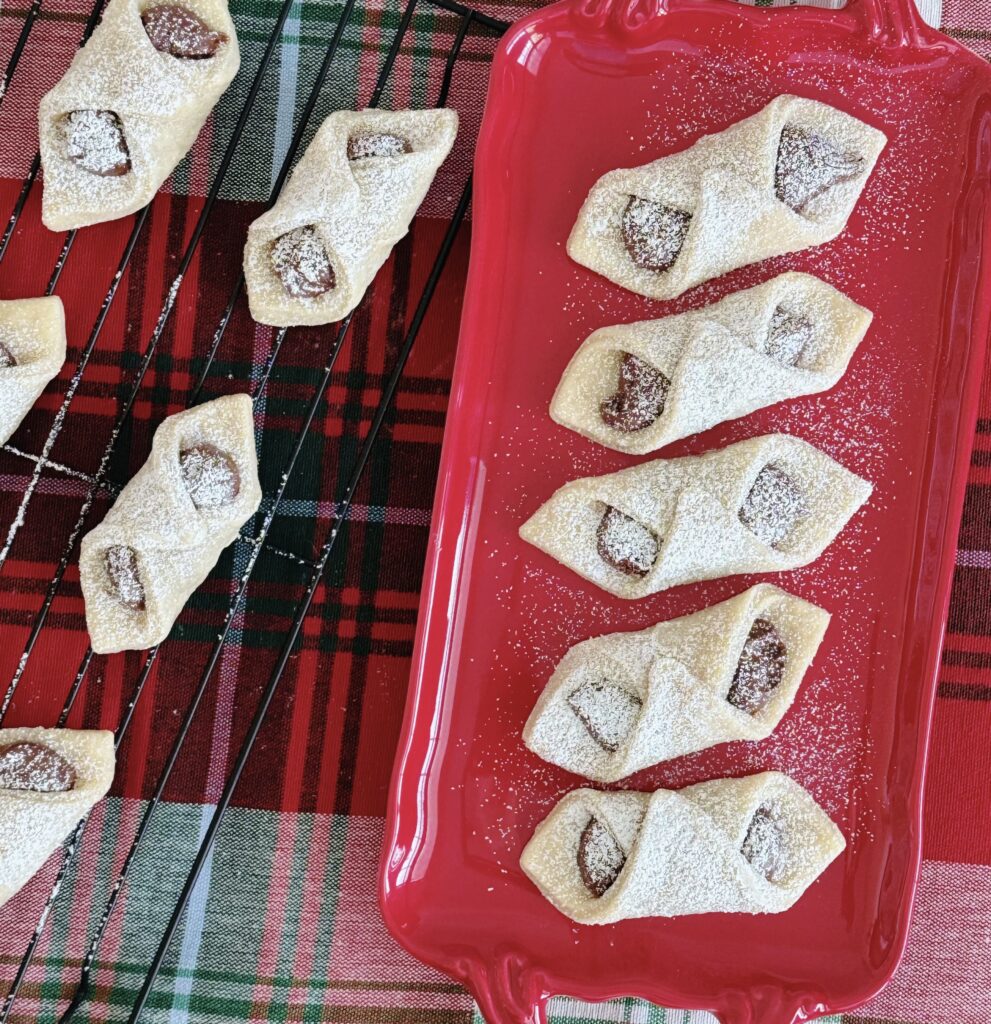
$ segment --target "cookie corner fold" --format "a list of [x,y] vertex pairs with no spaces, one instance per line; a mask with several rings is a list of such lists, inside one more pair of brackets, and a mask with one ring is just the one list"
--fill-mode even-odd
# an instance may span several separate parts
[[61,299],[55,296],[0,300],[0,413],[0,444],[10,438],[49,383],[58,375],[66,360],[66,334],[64,310]]
[[601,176],[590,188],[565,247],[571,259],[625,288],[655,299],[672,299],[691,288],[740,267],[828,242],[842,232],[884,145],[884,133],[824,103],[783,94],[759,111],[716,133],[699,137],[688,147],[638,167],[613,170]]
[[[77,824],[108,792],[113,782],[116,760],[113,734],[107,731],[34,728],[0,728],[0,753],[15,753],[20,759],[19,774],[40,773],[34,782],[29,778],[0,785],[0,907],[29,881]],[[40,748],[56,759],[56,767],[50,762],[39,768],[30,755],[25,759],[17,747]],[[0,777],[4,776],[4,768],[0,767]],[[71,772],[71,779],[61,773]]]
[[544,760],[597,782],[612,783],[655,764],[724,743],[741,740],[759,741],[771,734],[791,706],[823,640],[830,616],[826,611],[770,584],[759,584],[731,598],[688,615],[662,621],[641,631],[612,633],[578,642],[560,660],[535,703],[522,733],[525,745]]
[[455,111],[443,109],[389,111],[385,110],[335,111],[322,123],[272,208],[250,224],[243,259],[250,311],[256,321],[274,326],[319,325],[340,320],[355,308],[397,241],[403,237],[455,141],[458,119]]
[[610,448],[632,454],[650,454],[678,440],[783,401],[828,390],[842,377],[871,322],[872,314],[828,284],[806,273],[786,272],[756,286],[730,294],[711,305],[661,319],[597,328],[582,342],[562,374],[550,403],[550,416],[556,422]]
[[231,394],[165,419],[156,432],[149,458],[124,488],[103,521],[83,538],[80,551],[80,581],[93,651],[99,653],[146,649],[164,640],[191,595],[207,577],[224,550],[259,507],[261,496],[250,398]]
[[741,778],[716,779],[679,790],[658,790],[652,793],[578,789],[564,796],[537,827],[519,859],[523,871],[550,903],[571,919],[586,924],[605,924],[633,918],[670,917],[716,912],[758,914],[783,912],[793,905],[846,847],[844,836],[811,795],[787,776],[772,772]]
[[755,437],[697,456],[654,460],[607,475],[577,479],[560,487],[520,528],[520,537],[549,554],[582,577],[622,598],[635,599],[681,584],[745,573],[782,571],[806,565],[818,558],[870,495],[873,486],[808,443],[783,433]]
[[96,29],[77,52],[63,77],[42,97],[38,112],[39,146],[43,169],[42,222],[52,231],[70,230],[127,216],[148,204],[192,145],[213,108],[236,75],[241,61],[235,26],[225,0],[183,0],[187,15],[202,22],[202,30],[219,42],[209,56],[189,60],[172,48],[157,48],[191,38],[189,21],[171,28],[171,38],[154,45],[142,15],[170,5],[140,5],[137,0],[110,0]]

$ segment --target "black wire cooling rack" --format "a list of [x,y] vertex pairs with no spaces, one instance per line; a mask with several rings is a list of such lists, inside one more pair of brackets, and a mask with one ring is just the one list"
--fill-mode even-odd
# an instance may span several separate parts
[[[94,475],[57,464],[49,457],[70,415],[70,408],[149,216],[150,204],[137,214],[112,279],[39,455],[31,456],[8,444],[4,449],[35,462],[12,523],[0,526],[0,572],[30,511],[44,470],[52,467],[87,481],[88,488],[15,670],[0,697],[0,726],[18,689],[98,496],[116,492],[108,468],[176,304],[184,277],[193,260],[273,60],[295,0],[282,1],[257,68],[137,369],[119,396],[115,423]],[[471,201],[471,176],[464,183],[450,222],[442,238],[370,424],[336,500],[331,527],[315,559],[294,558],[307,569],[294,616],[175,905],[163,910],[164,929],[129,1014],[129,1022],[139,1020],[261,729],[332,555],[447,261]],[[90,994],[93,966],[133,864],[173,772],[242,604],[262,549],[275,550],[269,542],[270,532],[346,339],[352,315],[337,324],[325,363],[302,417],[303,424],[274,491],[264,496],[259,531],[246,537],[249,554],[216,637],[135,834],[92,933],[75,989],[61,1020],[71,1020]],[[453,0],[407,0],[367,105],[379,105],[418,5],[455,15],[457,23],[435,103],[445,105],[466,37],[477,32],[497,38],[509,25]],[[298,154],[325,85],[334,75],[342,40],[355,12],[356,0],[345,0],[267,202],[275,201]],[[0,1024],[8,1024],[51,912],[61,894],[63,882],[78,853],[85,819],[65,844],[62,863],[0,1009]],[[218,351],[244,286],[243,274],[235,282],[186,405],[196,405],[216,368]],[[123,742],[144,688],[166,642],[147,652],[115,731],[115,747]],[[16,72],[32,29],[42,13],[42,0],[32,0],[0,81],[0,104]],[[0,262],[4,259],[40,170],[40,155],[35,155],[0,240]],[[264,394],[288,331],[282,328],[274,334],[268,356],[250,391],[256,403]],[[94,653],[87,649],[69,685],[58,725],[65,725],[90,668]],[[69,231],[55,261],[45,293],[53,294],[71,253],[77,232]],[[99,22],[104,0],[95,0],[79,44],[84,43]]]

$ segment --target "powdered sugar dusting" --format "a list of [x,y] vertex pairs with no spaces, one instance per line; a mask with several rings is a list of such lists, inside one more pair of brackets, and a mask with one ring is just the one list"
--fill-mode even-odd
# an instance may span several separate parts
[[61,124],[66,156],[86,171],[101,177],[119,177],[129,172],[131,163],[123,126],[117,114],[109,110],[82,109],[73,111],[64,116]]
[[623,238],[630,258],[641,268],[661,273],[674,264],[684,244],[691,219],[691,214],[647,199],[631,196],[623,214],[622,223]]
[[4,746],[0,742],[0,790],[32,791],[41,793],[64,792],[74,788],[76,781],[76,772],[70,763],[53,750],[43,744],[20,742]]
[[817,133],[791,125],[784,125],[779,141],[775,171],[775,184],[777,197],[800,214],[810,202],[838,183],[854,178],[862,172],[865,160],[858,154],[841,152],[830,140]]
[[276,239],[272,246],[271,257],[272,266],[288,293],[295,298],[314,298],[328,292],[335,286],[336,278],[325,247],[311,225],[293,230]]
[[611,397],[600,403],[600,416],[605,423],[625,432],[633,432],[641,430],[655,422],[664,409],[665,401],[671,382],[667,376],[646,361],[628,352],[623,352],[620,359],[617,390]]
[[773,882],[780,880],[786,872],[784,837],[781,808],[772,804],[760,806],[754,814],[748,827],[741,851],[754,870],[762,876]]
[[592,739],[607,751],[614,752],[625,742],[634,728],[642,708],[642,702],[639,696],[631,693],[622,686],[608,680],[597,680],[585,682],[568,696],[568,704],[587,730]]
[[767,335],[766,348],[767,353],[785,365],[793,366],[798,363],[803,353],[814,337],[814,325],[812,319],[805,315],[797,315],[780,306],[774,310]]
[[769,463],[761,469],[739,510],[739,517],[742,523],[755,533],[765,544],[775,548],[785,541],[794,529],[798,521],[808,515],[810,511],[801,490],[783,469]]
[[[108,790],[114,775],[113,737],[111,733],[62,729],[19,729],[0,729],[0,905],[36,872],[77,823]],[[5,764],[5,751],[22,751],[15,756],[19,760],[26,756],[30,761],[31,786],[5,786],[13,769],[22,770],[26,765]],[[44,751],[44,762],[39,762],[38,750]]]
[[227,453],[210,444],[198,444],[182,450],[179,454],[180,470],[185,487],[197,509],[218,509],[230,504],[236,499],[240,489],[240,476],[236,461]]
[[594,817],[588,821],[580,836],[577,857],[580,874],[584,883],[594,897],[601,897],[613,885],[621,871],[626,859],[626,855],[619,843],[607,826]]
[[759,617],[753,623],[739,656],[732,683],[726,699],[730,704],[753,715],[762,708],[781,684],[788,655],[787,647],[774,623]]
[[631,517],[612,507],[605,507],[597,532],[598,551],[601,557],[622,572],[635,576],[644,576],[655,563],[658,552],[658,539],[652,531]]
[[401,156],[413,150],[408,140],[396,134],[385,132],[362,131],[353,134],[348,138],[347,149],[348,159],[353,161],[371,158],[388,158]]
[[109,594],[117,600],[123,607],[133,611],[140,611],[145,609],[145,591],[139,570],[137,553],[131,546],[117,544],[107,547],[104,556],[106,575],[106,586]]
[[179,59],[202,60],[212,58],[228,38],[222,33],[213,31],[204,20],[184,5],[167,3],[148,8],[142,14],[142,22],[149,39],[156,50]]

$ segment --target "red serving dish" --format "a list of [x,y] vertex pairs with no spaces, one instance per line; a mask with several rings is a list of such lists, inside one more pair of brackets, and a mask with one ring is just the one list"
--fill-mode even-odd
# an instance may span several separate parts
[[[785,1024],[856,1006],[890,978],[904,946],[920,855],[922,784],[933,699],[991,307],[986,243],[991,175],[991,69],[971,53],[922,24],[910,0],[852,0],[845,10],[747,8],[719,0],[672,0],[667,10],[633,0],[568,0],[522,21],[508,33],[496,58],[479,146],[472,257],[406,716],[394,781],[382,875],[381,907],[390,930],[412,953],[468,985],[491,1024],[542,1021],[552,992],[595,1000],[631,994],[670,1006],[711,1009],[726,1024]],[[580,779],[540,761],[522,746],[519,731],[555,663],[574,642],[606,631],[637,629],[714,603],[756,582],[744,576],[680,588],[634,603],[613,599],[517,538],[517,528],[558,486],[577,476],[611,471],[635,462],[556,426],[547,405],[568,359],[590,330],[699,306],[787,269],[813,271],[874,311],[875,322],[841,383],[829,393],[781,404],[664,449],[665,456],[699,452],[777,429],[805,438],[875,484],[874,496],[817,563],[773,580],[830,611],[834,619],[795,705],[774,735],[763,743],[726,745],[642,772],[624,783],[643,790],[774,768],[789,772],[815,795],[847,835],[848,848],[792,910],[778,916],[712,915],[581,928],[557,912],[522,874],[517,860],[534,827]],[[845,231],[834,243],[736,272],[666,304],[639,299],[568,260],[564,244],[587,189],[607,169],[644,163],[752,114],[776,95],[789,92],[829,102],[884,130],[891,139]]]

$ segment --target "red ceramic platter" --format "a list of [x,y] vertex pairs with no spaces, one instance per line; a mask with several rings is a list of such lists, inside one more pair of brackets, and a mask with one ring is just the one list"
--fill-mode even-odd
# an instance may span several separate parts
[[[671,0],[668,9],[617,0],[559,3],[514,26],[497,54],[479,147],[472,261],[425,579],[408,707],[395,776],[382,873],[382,908],[389,928],[410,951],[468,985],[491,1024],[540,1022],[549,993],[593,999],[633,994],[669,1006],[711,1009],[726,1024],[783,1024],[853,1007],[875,993],[892,974],[904,945],[920,854],[921,796],[930,719],[991,303],[985,253],[991,176],[991,70],[975,56],[922,24],[909,0],[852,0],[844,10],[747,8],[721,0]],[[540,761],[522,746],[519,732],[553,667],[571,645],[594,634],[636,629],[713,604],[757,582],[744,576],[671,590],[636,603],[612,598],[517,538],[517,528],[558,486],[575,477],[616,470],[634,462],[553,424],[546,410],[560,374],[580,342],[595,328],[692,309],[788,269],[812,271],[875,312],[874,324],[840,384],[827,394],[781,404],[668,447],[662,455],[697,453],[765,432],[786,431],[808,440],[875,484],[874,495],[817,563],[773,580],[833,613],[827,636],[792,709],[772,737],[759,744],[728,744],[642,772],[623,784],[646,790],[774,768],[787,772],[809,789],[844,831],[849,846],[790,912],[775,916],[711,915],[581,928],[557,912],[520,872],[517,858],[536,825],[580,779]],[[783,92],[823,100],[886,131],[890,141],[844,233],[834,243],[733,273],[665,304],[638,298],[568,260],[564,243],[588,188],[608,169],[646,163],[746,117]]]

